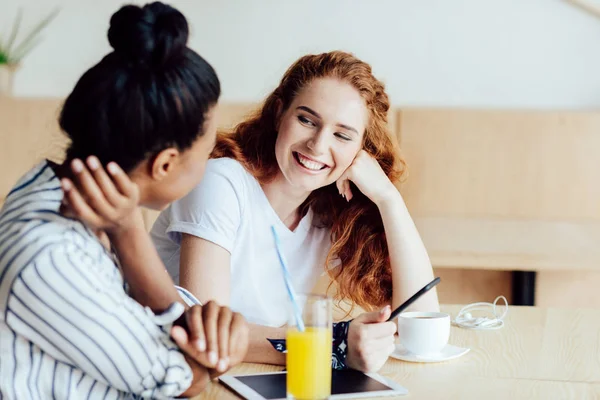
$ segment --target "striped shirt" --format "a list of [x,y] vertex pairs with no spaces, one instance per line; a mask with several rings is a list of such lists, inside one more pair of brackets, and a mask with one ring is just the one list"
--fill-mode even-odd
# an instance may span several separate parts
[[59,180],[47,162],[43,162],[24,176],[9,194],[0,213],[0,399],[85,399],[170,398],[183,392],[191,385],[192,373],[182,354],[171,339],[169,333],[172,322],[182,314],[183,306],[177,302],[165,313],[158,315],[140,305],[125,292],[123,278],[112,254],[105,249],[94,234],[80,222],[60,215],[59,210],[63,195]]

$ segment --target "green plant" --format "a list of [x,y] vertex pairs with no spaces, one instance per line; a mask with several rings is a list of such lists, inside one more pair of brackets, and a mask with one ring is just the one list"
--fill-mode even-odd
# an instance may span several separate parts
[[16,41],[22,19],[22,9],[19,9],[9,35],[6,41],[0,35],[0,64],[16,64],[20,62],[22,58],[28,54],[41,40],[39,34],[57,15],[59,10],[55,9],[39,22],[25,35],[23,40],[18,43]]

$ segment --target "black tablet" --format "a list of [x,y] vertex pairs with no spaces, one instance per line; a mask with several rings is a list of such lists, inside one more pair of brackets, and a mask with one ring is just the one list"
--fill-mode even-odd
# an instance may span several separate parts
[[[377,374],[366,374],[353,370],[333,370],[332,375],[332,392],[331,399],[342,399],[405,395],[408,391],[396,383]],[[249,400],[260,399],[286,399],[286,371],[281,372],[257,374],[253,375],[223,376],[219,378],[221,382],[244,398]]]

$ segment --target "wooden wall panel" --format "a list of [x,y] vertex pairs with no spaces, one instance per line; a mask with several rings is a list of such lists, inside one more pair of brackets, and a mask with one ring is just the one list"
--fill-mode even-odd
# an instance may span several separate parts
[[524,219],[531,220],[600,220],[600,158],[597,153],[600,148],[600,112],[516,111],[466,110],[458,109],[406,109],[400,111],[399,121],[402,149],[410,166],[410,176],[402,188],[405,199],[415,216],[440,217]]
[[421,233],[435,267],[460,267],[519,270],[600,270],[600,159],[597,155],[600,144],[600,112],[518,111],[443,109],[405,109],[398,112],[398,129],[402,150],[408,162],[409,177],[401,186],[402,193]]
[[3,170],[0,176],[0,200],[4,198],[20,177],[45,157],[54,160],[60,160],[68,142],[67,138],[61,133],[57,122],[61,101],[57,99],[13,99],[0,96],[0,162]]

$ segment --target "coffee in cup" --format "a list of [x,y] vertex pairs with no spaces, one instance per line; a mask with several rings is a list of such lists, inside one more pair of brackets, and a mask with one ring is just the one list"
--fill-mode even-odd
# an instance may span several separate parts
[[404,348],[415,355],[424,356],[434,355],[440,353],[447,344],[449,339],[451,321],[450,320],[450,314],[438,312],[406,312],[399,315],[398,320],[398,333],[400,342]]

